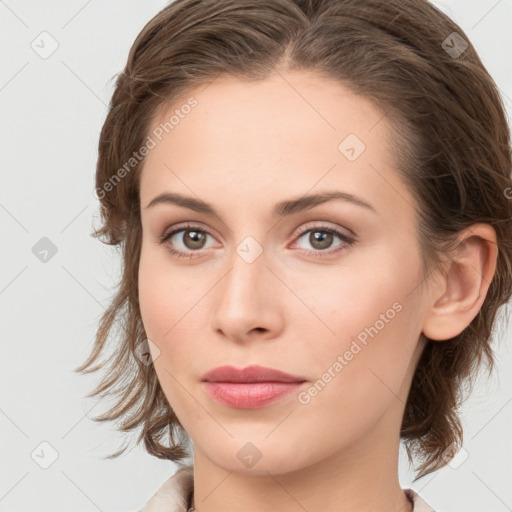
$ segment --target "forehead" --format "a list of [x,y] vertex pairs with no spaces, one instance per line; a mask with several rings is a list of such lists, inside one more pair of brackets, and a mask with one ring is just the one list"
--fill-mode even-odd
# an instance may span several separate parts
[[394,171],[393,155],[389,143],[393,133],[381,110],[371,102],[340,83],[312,73],[298,72],[282,72],[260,81],[246,81],[225,77],[192,89],[170,104],[163,104],[152,121],[149,132],[156,145],[146,157],[141,178],[141,201],[146,204],[152,197],[166,189],[211,198],[228,196],[247,199],[272,197],[276,200],[307,193],[313,189],[342,188],[348,192],[363,193],[376,204],[396,200],[398,194],[408,194]]

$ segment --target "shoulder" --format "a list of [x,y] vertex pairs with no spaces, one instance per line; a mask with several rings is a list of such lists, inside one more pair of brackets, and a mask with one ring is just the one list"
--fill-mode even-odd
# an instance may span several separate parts
[[404,489],[404,492],[413,503],[414,507],[412,512],[435,512],[433,508],[428,505],[420,496],[420,495],[411,489]]
[[175,474],[165,481],[144,506],[137,512],[186,512],[188,507],[189,497],[193,489],[193,467],[186,466],[179,469]]

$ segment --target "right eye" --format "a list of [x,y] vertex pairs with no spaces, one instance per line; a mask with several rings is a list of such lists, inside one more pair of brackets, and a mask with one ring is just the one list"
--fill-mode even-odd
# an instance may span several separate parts
[[[212,236],[202,227],[187,224],[186,226],[182,226],[166,232],[160,237],[160,243],[166,246],[170,253],[178,257],[187,257],[192,258],[196,252],[205,248],[207,237]],[[177,249],[175,248],[181,244],[181,246]]]

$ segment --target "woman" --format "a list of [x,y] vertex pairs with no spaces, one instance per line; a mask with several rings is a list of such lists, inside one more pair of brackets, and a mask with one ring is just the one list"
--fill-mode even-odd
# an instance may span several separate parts
[[398,452],[401,439],[418,467],[418,478],[447,465],[462,443],[462,428],[457,412],[464,384],[471,382],[480,363],[492,364],[491,332],[499,310],[512,295],[512,198],[510,137],[503,106],[495,85],[461,28],[425,0],[261,0],[176,0],[155,16],[137,37],[116,86],[100,139],[95,191],[101,202],[103,226],[94,234],[123,249],[123,274],[118,290],[101,322],[94,350],[79,371],[93,371],[108,365],[93,367],[115,327],[121,325],[104,379],[93,394],[117,393],[117,405],[98,420],[118,420],[123,432],[139,427],[147,452],[183,466],[146,504],[142,511],[216,510],[432,511],[416,492],[399,487]]

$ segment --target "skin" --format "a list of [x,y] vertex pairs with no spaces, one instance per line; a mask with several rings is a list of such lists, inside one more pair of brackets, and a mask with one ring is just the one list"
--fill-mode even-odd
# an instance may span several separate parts
[[[144,327],[153,347],[154,364],[163,392],[194,444],[194,504],[199,512],[280,510],[284,512],[304,510],[343,511],[411,511],[398,479],[399,430],[410,383],[423,346],[419,341],[421,331],[437,343],[459,334],[479,312],[496,265],[495,231],[483,223],[460,235],[465,242],[441,270],[425,278],[422,273],[413,198],[396,173],[388,141],[394,132],[373,104],[334,81],[304,71],[279,73],[263,81],[249,83],[226,77],[187,92],[171,109],[180,108],[192,95],[199,103],[147,155],[139,184],[143,235],[139,274],[139,298]],[[294,392],[268,406],[254,410],[231,408],[212,400],[199,380],[205,372],[226,363],[239,367],[256,363],[307,378],[302,391],[307,390],[330,369],[335,376],[305,405]],[[372,205],[375,211],[341,200],[333,200],[277,220],[270,214],[276,202],[328,190],[340,190],[357,196]],[[343,356],[360,333],[377,322],[397,302],[402,308],[336,373],[332,368],[339,355]],[[147,207],[152,199],[163,192],[175,192],[203,200],[215,207],[218,217],[168,203]],[[183,230],[161,245],[158,237],[187,221],[208,231],[203,245]],[[367,148],[352,162],[337,147],[350,134],[355,134]],[[352,247],[335,235],[323,245],[311,237],[323,225],[357,237]],[[262,254],[249,263],[237,253],[237,247],[250,235]],[[250,441],[262,457],[251,467],[246,467],[236,455]],[[170,116],[165,104],[154,119],[152,129]],[[165,246],[192,254],[194,258],[176,258]]]

